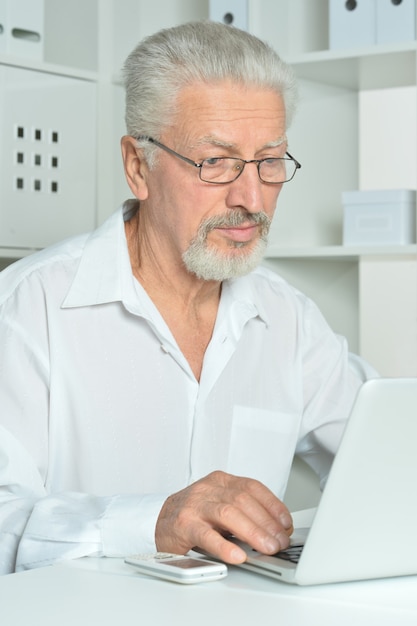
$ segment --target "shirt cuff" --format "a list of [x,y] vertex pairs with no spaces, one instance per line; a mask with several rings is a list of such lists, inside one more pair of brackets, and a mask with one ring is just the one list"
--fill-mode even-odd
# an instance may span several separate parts
[[111,498],[102,520],[102,540],[103,556],[119,557],[137,553],[156,552],[155,535],[156,523],[161,509],[169,494],[149,494],[140,496],[136,495],[118,495]]

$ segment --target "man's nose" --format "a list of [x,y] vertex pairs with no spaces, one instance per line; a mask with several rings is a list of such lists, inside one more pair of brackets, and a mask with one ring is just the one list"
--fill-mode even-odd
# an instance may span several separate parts
[[244,163],[243,171],[237,179],[228,185],[228,204],[229,208],[243,208],[251,213],[256,213],[263,210],[263,196],[262,192],[264,183],[260,180],[258,172],[258,164],[255,162]]

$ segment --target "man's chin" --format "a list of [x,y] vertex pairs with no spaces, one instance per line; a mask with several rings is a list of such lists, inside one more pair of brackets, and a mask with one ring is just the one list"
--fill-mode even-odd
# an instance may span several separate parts
[[217,249],[207,247],[196,249],[190,248],[184,253],[183,258],[184,263],[188,271],[203,280],[207,280],[222,281],[246,275],[255,269],[261,262],[266,250],[267,241],[261,240],[254,245],[250,246],[249,242],[237,242],[241,245],[235,245],[226,252],[221,252]]

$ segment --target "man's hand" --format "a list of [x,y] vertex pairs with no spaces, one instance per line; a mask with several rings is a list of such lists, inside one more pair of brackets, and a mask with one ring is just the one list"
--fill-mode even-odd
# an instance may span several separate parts
[[230,534],[247,543],[256,550],[266,554],[272,554],[289,546],[289,536],[293,530],[292,519],[286,506],[263,484],[253,479],[238,477],[222,472],[216,471],[168,498],[163,505],[157,522],[155,534],[157,550],[183,554],[197,546],[231,565],[246,561],[246,555],[243,550],[226,539],[224,535]]

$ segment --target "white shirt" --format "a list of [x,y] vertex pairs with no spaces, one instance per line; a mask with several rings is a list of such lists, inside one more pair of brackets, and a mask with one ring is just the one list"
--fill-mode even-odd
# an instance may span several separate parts
[[13,264],[0,275],[0,572],[31,568],[65,559],[95,554],[113,556],[155,550],[154,533],[156,520],[165,497],[216,469],[257,478],[283,498],[294,453],[298,452],[325,478],[361,379],[349,365],[346,341],[334,335],[313,303],[275,274],[262,267],[246,277],[224,282],[215,328],[204,359],[201,379],[198,383],[165,322],[139,283],[132,277],[121,209],[95,232],[68,240]]

